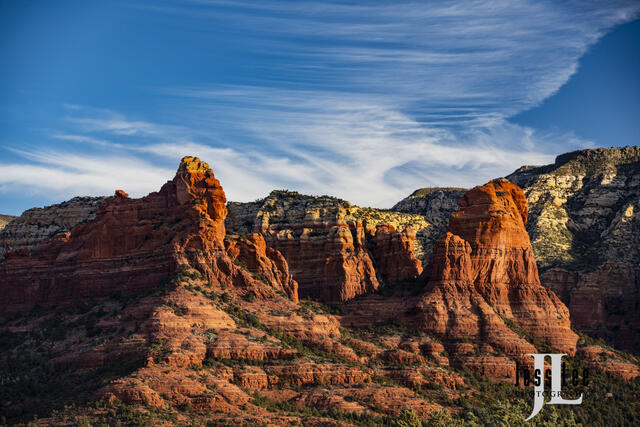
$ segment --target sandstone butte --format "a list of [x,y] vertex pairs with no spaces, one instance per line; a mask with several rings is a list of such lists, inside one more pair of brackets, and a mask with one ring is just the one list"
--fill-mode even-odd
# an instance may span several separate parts
[[[84,298],[106,296],[123,291],[138,291],[150,288],[172,276],[184,265],[190,265],[204,273],[209,281],[248,288],[257,281],[244,269],[238,267],[226,253],[225,236],[226,198],[222,187],[207,164],[194,157],[184,157],[174,179],[166,183],[160,190],[140,199],[130,199],[124,191],[116,190],[114,198],[102,203],[94,219],[79,225],[70,232],[57,234],[31,251],[24,249],[8,251],[0,268],[0,281],[4,297],[0,309],[0,313],[24,310],[36,305],[49,306]],[[252,270],[269,278],[275,289],[284,291],[296,300],[297,285],[290,276],[281,255],[276,250],[266,248],[262,239],[255,238],[229,245],[235,259],[240,258],[251,264]]]
[[346,301],[360,295],[374,291],[380,286],[372,257],[365,244],[365,231],[360,221],[346,221],[339,209],[329,221],[320,221],[310,215],[290,226],[281,227],[277,224],[266,224],[258,231],[268,237],[271,244],[284,255],[290,265],[299,284],[301,296],[314,298],[332,302]]
[[[470,190],[459,200],[460,210],[450,215],[449,230],[436,245],[432,259],[423,276],[427,282],[425,291],[415,309],[418,325],[450,342],[463,339],[470,339],[479,345],[499,351],[524,363],[530,364],[529,354],[537,349],[518,334],[518,329],[523,329],[538,341],[570,355],[575,354],[578,337],[571,329],[569,311],[553,292],[541,286],[531,245],[525,228],[528,212],[527,202],[522,189],[504,179],[498,179]],[[514,363],[506,363],[504,376],[512,376],[515,368]]]
[[[101,374],[99,384],[86,399],[97,398],[114,405],[119,402],[170,412],[185,405],[205,420],[222,420],[234,424],[328,425],[332,412],[304,416],[270,410],[263,402],[370,417],[392,416],[409,407],[423,418],[457,398],[473,395],[472,384],[449,367],[461,367],[498,381],[513,379],[516,360],[529,363],[527,354],[538,351],[527,335],[560,351],[575,355],[577,336],[571,331],[567,309],[554,294],[541,286],[526,230],[527,204],[521,189],[503,179],[469,190],[460,201],[460,210],[452,214],[448,233],[438,242],[430,264],[416,281],[420,294],[367,295],[341,305],[343,315],[330,315],[324,307],[310,301],[298,302],[298,285],[288,266],[293,255],[270,246],[262,234],[227,235],[224,223],[227,214],[225,192],[207,164],[194,157],[184,157],[174,178],[155,193],[134,201],[121,190],[100,206],[94,218],[31,249],[9,250],[0,266],[0,316],[6,316],[0,330],[15,344],[0,356],[0,363],[28,354],[36,355],[37,369],[43,362],[59,369],[65,386],[56,392],[56,404],[62,406],[74,400],[77,387],[66,375],[82,384]],[[387,226],[377,227],[371,251],[360,238],[362,225],[336,223],[329,234],[342,237],[304,249],[321,248],[328,259],[327,274],[343,278],[348,269],[334,259],[349,260],[359,248],[387,277],[402,280],[421,274],[413,253],[411,229],[400,233]],[[595,345],[579,350],[592,367],[633,378],[640,374],[637,366]],[[24,414],[38,398],[50,405],[54,396],[17,395],[0,406],[4,413]],[[364,331],[348,326],[365,323],[371,326],[393,319],[406,327],[397,333],[384,328]],[[55,322],[65,332],[33,340],[34,334],[50,330],[53,310]],[[339,292],[353,293],[344,280]],[[37,304],[46,310],[28,311]]]
[[[334,221],[327,223],[307,222],[301,225],[283,229],[273,225],[262,231],[269,235],[275,235],[270,241],[285,257],[295,272],[296,279],[300,284],[300,295],[334,303],[349,301],[355,297],[376,291],[380,286],[380,279],[392,284],[417,278],[422,273],[422,266],[414,253],[415,232],[409,227],[400,232],[390,225],[383,224],[367,231],[360,220],[345,221],[338,213]],[[301,233],[296,233],[296,228],[302,229]]]

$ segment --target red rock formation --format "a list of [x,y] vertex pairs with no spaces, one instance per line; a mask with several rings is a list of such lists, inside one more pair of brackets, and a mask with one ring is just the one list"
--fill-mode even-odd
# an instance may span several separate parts
[[242,264],[259,278],[275,288],[284,292],[296,303],[298,300],[298,284],[292,277],[289,272],[289,268],[285,259],[279,251],[267,246],[263,236],[261,234],[253,233],[244,238],[240,238],[226,241],[227,248],[227,252],[233,260]]
[[325,364],[306,363],[302,364],[297,364],[281,366],[272,366],[268,368],[268,372],[278,376],[282,382],[298,386],[317,384],[359,384],[371,381],[371,376],[359,369],[350,367],[345,365],[331,364]]
[[421,252],[423,248],[424,232],[420,243],[416,243],[416,234],[409,225],[425,228],[430,224],[418,216],[378,211],[374,209],[352,206],[348,202],[327,196],[314,197],[287,191],[273,191],[267,198],[249,203],[228,203],[230,213],[226,220],[227,228],[239,234],[259,233],[263,235],[268,245],[280,251],[287,261],[294,277],[298,283],[301,297],[309,297],[331,302],[344,302],[357,296],[375,291],[381,278],[392,283],[416,278],[421,272],[421,264],[415,254],[416,249]]
[[413,388],[420,388],[431,383],[438,384],[448,389],[455,390],[459,387],[464,386],[464,380],[458,374],[440,367],[413,367],[410,369],[401,369],[389,370],[388,375],[403,384],[408,385]]
[[312,218],[306,218],[306,223],[290,225],[284,230],[277,224],[266,226],[261,231],[267,238],[270,244],[284,255],[299,286],[300,296],[315,298],[330,302],[342,302],[377,289],[379,285],[373,263],[365,244],[365,234],[361,221],[346,222],[338,212],[333,222],[316,221]]
[[397,232],[393,226],[384,224],[386,225],[378,225],[375,232],[375,250],[374,254],[376,261],[376,269],[389,283],[395,283],[406,280],[416,279],[422,272],[422,266],[420,261],[415,257],[414,250],[414,245],[416,234],[410,227],[406,227],[402,232]]
[[[58,233],[67,232],[79,224],[94,219],[100,205],[111,197],[75,197],[67,201],[42,208],[37,207],[24,211],[20,216],[15,218],[5,227],[0,230],[0,258],[5,251],[24,248],[31,250],[49,238]],[[0,214],[0,228],[3,222],[3,216]]]
[[[464,366],[498,380],[512,376],[516,357],[536,349],[506,325],[497,312],[517,324],[526,325],[516,314],[533,307],[532,315],[543,322],[552,302],[524,279],[535,273],[516,271],[526,265],[526,244],[505,247],[485,236],[475,240],[462,230],[441,240],[425,295],[368,296],[343,305],[343,316],[331,315],[329,307],[316,302],[297,303],[296,284],[281,252],[268,246],[260,233],[238,237],[224,233],[224,193],[207,165],[194,158],[185,158],[175,178],[147,197],[133,201],[121,190],[102,205],[95,219],[46,241],[33,251],[11,252],[0,268],[3,313],[27,308],[35,304],[51,305],[128,290],[155,290],[132,298],[95,298],[95,302],[79,304],[71,310],[55,309],[22,314],[0,325],[0,333],[12,342],[24,342],[0,357],[0,364],[42,346],[51,366],[69,368],[61,371],[62,378],[79,370],[102,376],[91,396],[114,404],[118,401],[181,413],[196,413],[206,421],[241,424],[284,424],[328,424],[324,419],[268,410],[255,393],[306,409],[322,408],[392,416],[408,406],[424,417],[441,407],[430,398],[443,392],[453,399],[471,393],[463,377],[451,372],[447,365]],[[327,222],[306,214],[302,229],[265,228],[287,253],[308,280],[316,280],[325,297],[341,301],[374,288],[375,272],[360,222],[341,218]],[[383,275],[399,280],[420,273],[412,253],[411,231],[399,233],[388,227],[379,227],[377,235],[377,265]],[[35,331],[51,327],[51,322],[70,330],[68,338],[64,333],[44,334],[45,345],[30,338]],[[385,327],[347,330],[347,322],[371,326],[387,319],[399,320]],[[409,318],[431,333],[428,337],[404,327]],[[21,411],[31,403],[18,397],[10,404]],[[153,289],[167,276],[174,280],[169,288]],[[492,215],[477,213],[479,224],[489,223]],[[523,287],[534,301],[524,301],[516,287]],[[107,368],[131,362],[124,370]],[[87,389],[81,380],[74,390]],[[474,213],[475,201],[466,206]],[[495,233],[503,232],[498,221]]]
[[[436,334],[449,343],[469,339],[479,344],[486,344],[526,363],[526,354],[536,352],[534,347],[520,336],[519,329],[524,330],[540,341],[569,354],[575,354],[578,336],[571,331],[568,310],[555,294],[540,285],[535,261],[527,233],[524,226],[527,218],[527,202],[521,189],[501,178],[473,189],[460,198],[461,209],[451,215],[449,231],[437,244],[430,265],[423,275],[429,279],[424,293],[416,307],[418,323],[421,327]],[[457,364],[474,367],[477,371],[492,377],[510,377],[515,372],[513,362],[502,358],[477,357],[473,360],[456,352]],[[472,346],[468,353],[481,353]]]
[[[0,314],[29,308],[35,305],[52,305],[81,298],[106,296],[114,293],[152,288],[173,275],[185,265],[190,265],[203,272],[211,283],[252,287],[257,283],[250,273],[235,265],[226,254],[224,243],[225,235],[226,198],[222,187],[207,164],[194,157],[184,157],[174,179],[166,183],[159,191],[140,199],[131,199],[121,190],[116,191],[115,196],[102,204],[93,220],[80,224],[69,233],[60,233],[47,240],[32,251],[10,251],[0,266],[0,289],[4,296],[0,309]],[[278,268],[286,269],[279,275],[285,280],[288,276],[284,261],[272,252],[271,272],[278,275]],[[293,298],[294,285],[290,281],[285,284]]]

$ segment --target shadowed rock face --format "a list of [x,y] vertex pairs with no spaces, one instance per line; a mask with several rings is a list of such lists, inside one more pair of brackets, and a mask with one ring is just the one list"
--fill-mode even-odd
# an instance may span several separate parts
[[249,270],[267,283],[286,293],[289,298],[296,302],[298,301],[298,285],[291,275],[286,260],[280,252],[268,246],[261,234],[253,233],[243,238],[238,238],[226,241],[227,248],[227,252],[234,261],[239,262]]
[[[555,294],[541,286],[533,253],[525,227],[528,208],[522,189],[501,178],[471,190],[459,200],[461,209],[451,215],[448,232],[437,244],[430,264],[423,275],[428,284],[415,309],[418,326],[451,342],[470,338],[478,348],[487,345],[527,364],[527,354],[535,351],[534,347],[520,336],[507,324],[510,322],[523,329],[538,340],[569,354],[575,354],[578,336],[571,331],[568,310]],[[513,375],[515,366],[511,360],[503,360],[502,366],[498,360],[478,358],[472,362],[468,360],[458,360],[459,364],[472,366],[476,364],[479,371],[487,373],[486,369],[499,369],[491,374],[497,378]]]
[[349,217],[344,206],[331,200],[327,203],[310,203],[304,198],[295,196],[273,199],[269,209],[262,209],[257,216],[260,225],[253,230],[264,235],[269,244],[284,255],[299,286],[300,296],[314,298],[332,302],[346,301],[358,295],[376,290],[379,285],[371,256],[365,245],[365,232],[361,222]]
[[25,248],[5,252],[5,260],[0,266],[0,286],[5,298],[0,308],[0,313],[21,310],[37,305],[51,305],[82,298],[105,296],[123,291],[137,291],[153,287],[179,270],[181,266],[189,264],[204,273],[210,281],[249,286],[255,281],[249,273],[234,265],[225,250],[225,235],[226,199],[222,187],[207,164],[194,157],[184,157],[173,180],[166,183],[159,191],[140,199],[131,199],[119,189],[113,198],[101,204],[93,220],[80,224],[69,232],[59,233],[30,251]]
[[394,227],[390,225],[377,225],[375,232],[375,249],[376,269],[389,283],[396,283],[405,280],[412,280],[418,278],[422,272],[422,263],[415,257],[413,249],[416,234],[411,227],[405,228],[402,232],[396,231]]
[[530,219],[527,226],[540,271],[542,284],[555,291],[569,308],[574,326],[586,333],[602,337],[618,348],[639,352],[640,346],[640,219],[640,146],[619,148],[582,150],[558,156],[554,164],[540,167],[522,167],[507,177],[524,189],[530,208]]
[[330,197],[314,197],[301,195],[294,192],[274,191],[263,201],[246,204],[230,204],[233,214],[228,222],[231,229],[242,234],[252,232],[261,234],[269,245],[282,253],[289,265],[292,275],[298,283],[300,296],[320,299],[324,301],[340,302],[377,289],[379,285],[371,256],[365,244],[365,231],[361,222],[349,215],[349,203]]

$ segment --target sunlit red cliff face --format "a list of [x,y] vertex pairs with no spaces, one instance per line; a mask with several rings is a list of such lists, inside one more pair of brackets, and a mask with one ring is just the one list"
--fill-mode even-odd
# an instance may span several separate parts
[[228,231],[240,234],[258,234],[263,236],[267,245],[280,251],[287,261],[291,272],[299,285],[299,294],[301,298],[309,297],[333,303],[342,303],[359,296],[375,292],[382,286],[414,279],[422,272],[421,262],[415,256],[416,234],[410,224],[425,227],[431,225],[418,215],[396,214],[389,211],[381,215],[377,210],[353,206],[349,202],[328,196],[307,196],[291,191],[273,191],[268,197],[249,203],[232,202],[227,205],[230,212],[226,222]]
[[[79,225],[69,233],[59,233],[30,252],[22,249],[7,252],[0,268],[0,281],[4,298],[0,308],[0,313],[23,310],[38,305],[55,305],[85,298],[105,296],[124,291],[138,291],[151,288],[176,273],[182,265],[190,265],[202,271],[211,282],[233,284],[250,287],[255,280],[247,271],[237,267],[226,253],[224,220],[227,214],[225,193],[208,165],[197,158],[186,157],[182,161],[174,179],[166,183],[160,190],[140,199],[131,199],[121,190],[115,191],[115,197],[102,204],[93,220]],[[292,298],[297,298],[296,287],[278,253],[272,250],[266,255],[266,248],[257,241],[249,240],[234,248],[234,257],[242,256],[243,250],[252,252],[252,267],[257,271],[264,267],[260,262],[274,259],[275,263],[266,268],[271,271],[283,267],[284,271],[269,275],[275,287],[286,290]]]
[[[451,215],[449,230],[437,244],[433,257],[423,276],[428,282],[424,293],[416,307],[419,326],[435,333],[447,340],[471,339],[478,344],[478,353],[487,346],[527,363],[529,358],[525,355],[536,351],[532,345],[507,326],[507,322],[513,322],[537,340],[565,353],[575,354],[578,336],[570,329],[569,311],[553,292],[541,286],[533,253],[525,227],[527,216],[527,202],[521,189],[503,178],[472,189],[459,200],[460,210]],[[512,363],[506,363],[502,375],[511,376],[515,367]]]
[[373,261],[365,243],[365,232],[361,222],[345,220],[343,213],[338,209],[332,214],[331,220],[326,222],[307,214],[294,223],[283,226],[274,221],[265,224],[259,231],[266,236],[272,246],[285,256],[300,285],[300,296],[314,298],[330,302],[340,302],[349,300],[359,295],[375,291],[379,287],[379,283]]

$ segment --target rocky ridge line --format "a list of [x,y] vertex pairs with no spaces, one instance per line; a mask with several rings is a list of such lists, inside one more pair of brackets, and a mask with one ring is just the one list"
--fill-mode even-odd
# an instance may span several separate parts
[[327,196],[317,197],[286,191],[273,191],[267,198],[251,203],[228,203],[229,214],[226,224],[229,229],[238,234],[257,233],[262,234],[268,245],[280,251],[287,260],[292,273],[299,285],[300,296],[315,298],[331,302],[341,302],[378,289],[381,280],[387,283],[415,279],[423,269],[415,253],[420,244],[416,236],[430,231],[430,224],[419,215],[401,214],[354,206],[345,201]]
[[109,197],[75,197],[67,201],[42,208],[37,207],[24,211],[20,216],[15,218],[4,227],[0,227],[0,257],[6,250],[24,248],[32,249],[55,234],[62,232],[68,232],[77,225],[86,221],[92,220],[101,204]]
[[[114,197],[100,203],[94,218],[77,225],[69,232],[59,232],[30,251],[27,247],[6,251],[4,262],[0,263],[0,283],[4,298],[0,313],[21,311],[37,305],[55,305],[84,298],[103,297],[119,292],[138,292],[155,286],[173,275],[185,265],[191,265],[203,272],[211,282],[252,288],[256,281],[248,271],[238,267],[226,253],[224,220],[227,214],[225,193],[207,164],[194,157],[184,157],[173,180],[167,182],[160,190],[140,199],[131,199],[122,190],[117,190]],[[264,253],[258,242],[247,242],[239,251],[252,249],[260,261],[275,260],[270,266],[254,265],[256,272],[261,268],[272,270],[285,266],[279,262],[277,253]],[[291,292],[295,286],[286,271],[275,275],[286,283],[274,280],[273,285]]]
[[530,219],[527,227],[540,270],[542,283],[556,292],[569,308],[574,326],[587,333],[602,337],[618,348],[636,352],[640,352],[640,315],[637,309],[640,298],[640,147],[580,150],[558,156],[554,164],[540,167],[522,167],[507,177],[523,188],[530,206]]

